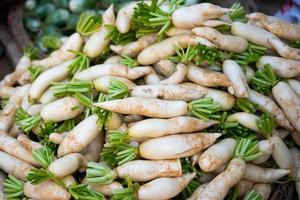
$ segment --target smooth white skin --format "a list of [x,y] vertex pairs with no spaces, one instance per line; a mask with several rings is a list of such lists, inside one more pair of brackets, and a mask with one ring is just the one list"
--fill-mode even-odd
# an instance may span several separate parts
[[277,37],[273,34],[263,29],[256,26],[250,24],[246,24],[241,22],[233,22],[231,26],[231,34],[238,36],[239,36],[246,39],[250,42],[266,47],[270,49],[273,49],[273,47],[268,41],[269,38],[275,38]]
[[129,3],[120,9],[117,15],[116,22],[116,27],[120,33],[127,33],[129,31],[131,22],[135,7],[137,6],[137,3],[135,2],[131,2]]
[[211,172],[215,170],[227,162],[232,158],[234,154],[235,148],[237,144],[236,140],[235,140],[231,138],[226,138],[228,139],[224,139],[217,143],[211,146],[206,150],[202,153],[198,160],[198,163],[201,169],[205,172]]
[[254,76],[255,72],[251,67],[247,66],[244,68],[246,69],[245,76],[247,80],[248,85],[249,84]]
[[27,197],[40,200],[50,200],[48,199],[57,200],[68,200],[72,197],[71,196],[66,189],[65,189],[61,186],[51,181],[45,181],[41,183],[35,185],[31,184],[29,181],[25,183],[24,188],[24,193],[26,196]]
[[254,184],[255,183],[245,180],[241,179],[243,180],[241,180],[236,184],[237,196],[240,197],[241,197],[249,191],[251,190]]
[[272,154],[274,150],[274,144],[272,140],[270,139],[266,140],[262,140],[258,142],[258,147],[261,153],[262,153],[261,156],[260,156],[254,160],[250,161],[255,164],[259,164],[263,163],[267,160],[269,159],[269,158]]
[[189,45],[195,45],[202,44],[211,47],[215,46],[214,44],[205,39],[204,38],[191,35],[178,35],[180,36],[176,36],[168,38],[152,45],[146,48],[142,51],[139,54],[137,58],[138,63],[142,65],[150,65],[159,62],[159,61],[164,59],[175,54],[175,48],[180,46],[181,48],[185,48]]
[[5,98],[9,98],[11,96],[16,92],[16,88],[10,86],[0,85],[0,98],[5,99]]
[[66,176],[59,179],[64,183],[66,188],[67,188],[72,185],[76,185],[76,181],[74,177],[71,175],[67,175],[69,176]]
[[30,164],[14,157],[1,151],[0,152],[0,169],[6,173],[11,175],[19,179],[26,181],[27,179],[27,175],[31,169],[34,169],[34,167]]
[[245,16],[247,17],[247,18],[251,20],[257,21],[261,21],[269,23],[280,22],[288,22],[282,19],[277,17],[271,16],[266,15],[260,12],[254,12]]
[[106,125],[106,129],[109,130],[115,130],[117,129],[122,125],[123,121],[122,117],[118,114],[116,113],[112,113],[112,114],[109,120]]
[[80,114],[84,109],[84,106],[80,104],[80,102],[74,97],[66,97],[59,99],[44,106],[41,110],[40,115],[44,121],[58,122],[73,118]]
[[244,73],[241,68],[235,61],[231,60],[225,60],[223,63],[223,73],[227,76],[230,81],[230,85],[228,88],[229,93],[230,93],[239,98],[247,98],[248,96],[248,92],[249,88],[247,82],[247,80]]
[[176,159],[177,160],[136,160],[128,162],[122,165],[113,170],[117,173],[118,177],[123,178],[128,175],[130,177],[132,181],[137,182],[146,182],[157,178],[164,177],[175,177],[182,176],[182,172],[180,160]]
[[75,126],[67,135],[63,140],[60,145],[58,149],[58,157],[61,157],[67,154],[72,153],[80,152],[81,151],[89,144],[95,139],[100,132],[100,130],[97,124],[98,117],[95,115],[91,115],[91,116],[85,119]]
[[187,77],[189,80],[202,86],[213,87],[219,87],[217,86],[227,87],[230,85],[230,81],[228,77],[222,73],[214,71],[211,71],[197,66],[191,63],[191,64],[188,65],[187,76]]
[[186,174],[180,177],[172,178],[158,178],[139,187],[138,192],[138,198],[141,200],[152,200],[154,196],[156,200],[161,200],[168,199],[172,198],[181,192],[189,183],[195,176],[197,174],[193,173],[189,173],[191,174]]
[[104,102],[99,103],[95,103],[94,105],[111,111],[123,114],[135,114],[152,117],[157,118],[169,118],[184,115],[188,110],[188,104],[183,101],[170,101],[166,100],[152,99],[136,97],[130,97],[128,98],[115,100],[111,100]]
[[173,25],[177,28],[193,28],[198,26],[202,24],[204,21],[212,19],[216,19],[220,17],[224,14],[230,11],[230,9],[223,8],[209,3],[202,3],[198,4],[186,7],[181,7],[176,10],[175,11],[172,15],[172,21]]
[[39,102],[42,104],[48,104],[58,99],[57,98],[55,95],[54,95],[52,90],[48,89],[42,94],[43,95],[39,98]]
[[243,178],[249,181],[255,182],[266,183],[270,183],[275,181],[290,173],[290,170],[282,169],[265,168],[255,165],[251,164],[247,164],[246,170],[244,174]]
[[207,187],[208,183],[204,183],[206,184],[201,184],[193,193],[188,199],[185,200],[197,200],[198,195],[202,193],[206,187]]
[[296,60],[300,61],[300,50],[297,48],[295,48],[291,47],[280,40],[281,39],[275,38],[269,38],[268,40],[269,42],[280,56],[289,59]]
[[296,94],[299,96],[300,96],[300,81],[295,79],[290,79],[287,81],[288,83]]
[[75,33],[70,36],[69,37],[60,48],[60,49],[51,53],[50,56],[44,59],[40,60],[36,60],[32,61],[33,66],[34,65],[41,66],[44,70],[61,64],[72,59],[76,57],[77,56],[73,53],[68,51],[71,50],[76,51],[80,51],[82,47],[84,42],[83,39],[79,33]]
[[297,131],[298,132],[300,132],[300,122],[299,124],[300,118],[300,99],[299,97],[292,89],[288,84],[282,81],[275,85],[272,90],[272,93],[276,101],[279,105],[285,114],[289,121]]
[[192,163],[192,166],[195,166],[198,161],[199,158],[202,153],[201,151],[199,152],[198,153],[191,156],[190,159]]
[[103,63],[104,64],[119,64],[122,58],[121,56],[115,55],[113,56],[112,56],[106,59]]
[[29,113],[27,114],[34,115],[39,115],[40,113],[40,112],[45,105],[43,104],[35,104],[31,105],[26,111]]
[[212,89],[208,89],[207,94],[206,93],[205,97],[209,97],[213,99],[213,101],[214,101],[218,102],[221,106],[221,110],[225,111],[229,110],[233,108],[235,104],[235,98],[230,94],[226,92],[220,90]]
[[156,70],[152,70],[152,72],[144,77],[144,78],[146,85],[158,84],[160,82],[160,78],[159,77],[155,71]]
[[112,25],[115,24],[115,17],[113,9],[113,4],[111,4],[111,6],[102,14],[103,22],[99,30],[91,35],[88,40],[87,40],[83,49],[83,51],[87,56],[91,58],[95,58],[101,54],[109,44],[110,43],[110,39],[106,37],[110,32],[110,30],[106,27],[104,26],[108,25]]
[[34,103],[30,102],[29,95],[29,93],[31,85],[29,83],[27,87],[26,85],[26,90],[25,88],[24,92],[20,106],[25,110],[27,110],[31,105],[32,107],[32,104]]
[[242,125],[256,132],[260,132],[258,127],[256,123],[256,122],[259,118],[259,117],[251,113],[243,112],[239,112],[232,114],[228,116],[226,121],[229,122],[237,122]]
[[124,189],[123,188],[123,187],[121,183],[117,182],[112,182],[111,184],[105,185],[92,185],[91,188],[96,191],[101,193],[106,196],[111,196],[114,190]]
[[134,57],[135,57],[144,49],[153,44],[157,41],[157,34],[153,33],[155,34],[148,34],[141,37],[136,41],[128,43],[129,44],[123,45],[110,45],[110,49],[119,55]]
[[86,161],[85,157],[81,154],[77,153],[71,153],[54,161],[48,166],[48,170],[56,176],[56,177],[61,178],[71,174],[76,171],[81,167],[86,165]]
[[176,66],[176,70],[171,76],[166,79],[163,80],[158,83],[162,84],[178,84],[183,82],[186,76],[188,70],[187,66],[181,63],[178,63]]
[[253,90],[249,89],[249,93],[248,100],[258,105],[258,110],[262,112],[267,112],[271,113],[274,117],[276,121],[276,124],[289,130],[291,130],[293,129],[287,118],[283,112],[277,104],[270,98],[264,95]]
[[168,30],[167,30],[166,34],[169,38],[170,37],[181,35],[191,35],[193,34],[191,30],[190,29],[186,29],[173,27],[171,28]]
[[282,140],[282,139],[275,135],[273,135],[270,139],[273,144],[274,144],[274,148],[272,153],[272,157],[273,157],[276,163],[280,168],[285,169],[292,169],[294,165],[292,156],[290,152],[288,147],[286,145]]
[[99,155],[102,149],[104,142],[103,134],[101,133],[82,151],[82,153],[86,160],[89,161],[97,162],[99,159]]
[[17,140],[20,144],[21,145],[29,152],[31,152],[38,149],[43,147],[44,146],[39,143],[34,141],[33,141],[30,139],[26,137],[25,138],[22,134],[18,136]]
[[128,132],[129,135],[134,138],[141,138],[158,137],[179,133],[190,133],[194,132],[199,131],[217,123],[219,122],[213,120],[205,121],[197,118],[186,116],[179,116],[181,117],[176,117],[168,119],[147,119],[134,123],[129,127]]
[[51,133],[49,136],[49,140],[54,143],[56,144],[60,144],[63,140],[65,136],[64,134],[56,133]]
[[60,81],[61,81],[67,78],[68,74],[68,67],[73,61],[74,60],[70,60],[63,63],[52,68],[41,73],[33,83],[30,89],[29,96],[34,100],[38,100],[42,95],[45,90],[50,86],[51,82]]
[[252,189],[256,191],[259,195],[260,194],[263,200],[268,200],[271,193],[272,189],[270,184],[262,183],[256,183],[253,187]]
[[154,159],[152,160],[161,159],[171,159],[187,157],[199,152],[204,149],[213,144],[217,138],[222,135],[219,133],[196,133],[192,134],[181,134],[165,136],[157,138],[153,138],[148,140],[144,142],[139,146],[139,151],[142,158],[149,159]]
[[136,79],[151,73],[153,69],[152,68],[147,66],[145,67],[141,67],[129,68],[126,66],[119,64],[99,64],[77,73],[74,76],[75,79],[83,80],[88,81],[92,81],[100,77],[109,75],[122,77],[127,79],[132,80]]
[[133,98],[134,97],[153,98],[154,99],[177,100],[188,101],[188,102],[196,99],[203,98],[206,94],[207,91],[206,88],[196,88],[181,84],[171,84],[161,85],[157,84],[155,85],[141,85],[134,88],[132,90],[130,94]]
[[123,82],[130,90],[134,88],[136,85],[136,84],[129,80],[125,78],[116,76],[103,76],[93,81],[93,84],[97,92],[98,91],[103,93],[107,93],[108,92],[108,88],[111,80],[113,78],[117,79]]
[[201,26],[214,28],[222,25],[229,25],[230,27],[231,23],[230,21],[230,23],[225,21],[214,19],[212,20],[207,20],[203,22],[202,22]]
[[167,59],[164,59],[160,61],[154,65],[154,67],[157,72],[162,74],[167,77],[171,76],[176,70],[176,64]]
[[298,76],[300,76],[300,62],[298,61],[283,58],[274,56],[263,56],[257,61],[256,65],[259,69],[263,68],[264,65],[269,64],[270,64],[276,75],[277,75],[283,78],[292,78]]
[[230,162],[226,170],[215,177],[212,181],[208,183],[207,187],[198,196],[197,200],[209,200],[207,199],[216,200],[220,200],[224,199],[230,188],[237,184],[242,178],[244,173],[245,173],[246,168],[246,164],[243,160],[236,158],[231,161]]
[[209,40],[215,44],[217,45],[217,47],[223,50],[230,51],[238,53],[242,53],[243,52],[247,49],[248,45],[248,41],[242,37],[237,36],[227,35],[223,34],[217,30],[213,28],[207,27],[196,27],[198,28],[193,28],[192,31],[195,35],[203,37]]

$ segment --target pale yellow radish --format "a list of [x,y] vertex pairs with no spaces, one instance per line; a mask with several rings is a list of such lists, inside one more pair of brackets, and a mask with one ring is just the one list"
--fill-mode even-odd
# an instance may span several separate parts
[[121,56],[115,55],[113,56],[112,56],[106,59],[103,63],[104,64],[119,64],[122,58]]
[[258,116],[251,113],[243,112],[236,112],[236,113],[229,115],[226,120],[228,122],[237,122],[242,125],[256,132],[260,132],[260,131],[257,125],[257,121],[259,118]]
[[272,189],[270,184],[262,183],[258,183],[254,184],[254,185],[252,189],[256,191],[262,198],[264,200],[268,200],[271,193]]
[[107,93],[108,91],[109,86],[112,79],[117,79],[124,83],[130,90],[134,88],[136,85],[136,84],[129,80],[125,78],[116,76],[111,76],[107,75],[109,76],[103,76],[93,81],[93,84],[97,92],[98,91],[103,93]]
[[0,85],[0,98],[4,99],[8,98],[13,95],[16,91],[16,88],[10,86]]
[[300,38],[300,25],[298,24],[293,24],[286,21],[273,21],[275,22],[267,23],[264,25],[266,28],[266,29],[279,37],[284,39],[287,40],[299,40]]
[[269,159],[272,154],[274,150],[274,144],[272,140],[270,139],[266,140],[262,140],[258,142],[258,147],[260,151],[262,154],[257,158],[251,161],[251,162],[255,164],[259,164],[263,163],[267,160]]
[[173,27],[171,28],[170,29],[166,31],[166,35],[169,37],[170,37],[181,35],[187,35],[191,34],[192,36],[193,32],[189,29],[179,28]]
[[181,63],[178,63],[176,66],[176,71],[166,79],[163,80],[158,83],[163,84],[175,84],[182,83],[184,80],[186,76],[188,70],[187,66]]

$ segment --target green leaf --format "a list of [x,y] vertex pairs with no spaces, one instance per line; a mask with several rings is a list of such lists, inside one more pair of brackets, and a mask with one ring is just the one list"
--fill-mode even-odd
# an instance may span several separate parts
[[120,79],[112,78],[110,81],[108,88],[108,95],[109,99],[122,99],[127,97],[130,91],[126,84],[119,80]]
[[274,116],[269,113],[263,113],[260,118],[256,121],[258,127],[261,133],[267,138],[269,138],[272,134],[273,130],[274,130],[276,125],[275,121]]
[[289,41],[289,44],[291,47],[300,49],[300,40],[297,40],[293,41]]
[[[92,108],[93,104],[93,103],[92,99],[83,94],[79,93],[75,93],[73,96],[83,105],[88,108]],[[76,107],[73,109],[77,109]]]
[[235,105],[237,110],[239,111],[239,110],[250,113],[255,113],[257,111],[258,105],[255,103],[251,102],[248,100],[244,98],[237,98],[236,103]]
[[243,200],[263,200],[262,196],[256,192],[256,191],[252,189],[252,190],[247,192],[244,197]]
[[238,158],[242,159],[246,162],[248,162],[252,160],[257,159],[262,154],[259,149],[257,140],[254,140],[246,138],[242,138],[238,143],[238,144],[235,150],[235,157]]
[[16,115],[16,123],[18,127],[22,129],[25,133],[29,133],[32,129],[38,126],[41,122],[42,121],[40,116],[31,116],[21,107],[17,110]]
[[189,103],[189,109],[192,113],[194,116],[207,121],[207,120],[212,119],[219,119],[220,117],[220,116],[217,112],[221,110],[221,106],[219,103],[215,102],[214,102],[212,98],[203,98],[201,99],[195,100]]
[[117,178],[117,174],[112,170],[104,163],[102,163],[88,162],[87,167],[86,176],[87,178],[87,182],[92,185],[95,184],[102,185],[106,185],[111,183]]
[[41,41],[44,47],[49,48],[47,49],[55,50],[60,48],[61,44],[60,38],[56,36],[52,35],[45,35],[47,36],[43,36],[41,39]]
[[130,68],[133,68],[139,66],[138,61],[137,63],[136,59],[134,59],[128,56],[122,56],[120,63],[121,64],[126,66]]
[[13,176],[9,175],[8,176],[8,177],[5,181],[3,185],[4,185],[4,193],[7,200],[14,200],[21,199],[25,199],[25,194],[24,196],[23,188],[25,183],[23,181],[19,180]]
[[195,191],[201,184],[200,185],[200,181],[193,179],[181,193],[181,195],[179,195],[183,198],[181,199],[188,199]]
[[128,132],[124,132],[119,130],[111,130],[107,132],[107,144],[112,145],[124,143],[128,143],[130,139],[130,135],[129,137]]
[[44,146],[41,148],[37,149],[33,151],[32,152],[32,156],[36,162],[37,161],[42,167],[46,168],[53,162],[54,158],[54,151],[51,149],[45,146]]
[[81,14],[76,27],[76,31],[82,35],[89,35],[99,30],[100,25],[101,27],[102,21],[102,17],[94,12],[88,11],[86,11]]
[[185,49],[179,46],[175,48],[176,56],[172,56],[167,59],[171,60],[173,62],[177,63],[181,62],[179,63],[187,64],[193,60],[198,53],[198,46],[194,46],[188,45],[189,46]]
[[56,130],[56,131],[60,133],[72,131],[71,130],[75,127],[76,123],[75,125],[75,120],[73,119],[70,119],[63,121],[63,123],[58,126]]
[[90,93],[92,90],[93,86],[92,82],[88,81],[75,80],[70,82],[65,83],[61,83],[53,82],[51,85],[50,89],[53,93],[55,96],[60,97],[67,96],[71,96],[76,93]]
[[119,32],[115,25],[105,25],[105,26],[110,32],[107,36],[112,42],[113,43],[117,45],[123,45],[128,44],[128,43],[136,40],[135,32],[133,31],[128,31],[128,32],[123,34]]
[[48,180],[51,180],[58,184],[62,186],[64,186],[64,183],[60,180],[54,176],[54,174],[50,172],[45,169],[31,169],[28,174],[27,177],[28,181],[30,181],[33,185],[38,184]]
[[68,67],[69,72],[73,75],[77,72],[78,72],[82,71],[90,67],[90,61],[87,55],[83,53],[71,50],[68,50],[71,52],[75,54],[76,56],[75,60],[71,63]]
[[1,110],[5,107],[8,102],[9,99],[1,99],[0,102],[0,110]]
[[38,49],[31,45],[27,47],[23,50],[24,53],[23,54],[29,58],[31,60],[38,58]]
[[30,79],[32,83],[42,72],[42,68],[40,66],[32,65],[28,68],[30,75]]
[[200,169],[192,164],[192,163],[189,157],[184,158],[180,159],[182,168],[182,172],[185,173],[190,173],[194,172],[196,173],[196,177],[200,177],[201,175]]
[[242,53],[237,53],[233,55],[233,59],[240,65],[242,66],[246,66],[252,64],[253,64],[261,58],[259,57],[261,57],[266,54],[267,50],[267,48],[259,45],[253,44],[250,43],[248,46],[246,51]]
[[125,179],[127,187],[122,189],[115,190],[113,191],[111,199],[114,200],[138,200],[137,193],[139,186],[137,183],[132,183],[131,178],[130,180],[129,176],[126,176]]
[[105,199],[104,195],[99,192],[92,190],[89,186],[80,184],[81,185],[74,185],[70,186],[68,190],[69,192],[75,200],[105,200]]
[[214,28],[222,33],[226,33],[230,32],[231,28],[231,26],[226,24],[222,24],[224,25],[220,25],[216,27]]
[[234,3],[231,7],[231,9],[234,9],[228,13],[228,15],[232,21],[238,21],[246,23],[247,22],[246,13],[246,12],[243,6],[239,3]]
[[[93,113],[97,115],[98,117],[98,124],[99,128],[101,128],[106,125],[109,121],[112,114],[112,112],[99,107],[97,107],[93,109]],[[100,92],[98,100],[99,104],[101,102],[107,101],[109,99],[108,96],[101,93]]]
[[220,50],[215,47],[210,47],[201,44],[197,46],[198,50],[198,55],[196,58],[196,64],[199,65],[203,63],[203,62],[207,62],[211,65],[212,64],[221,64],[225,59],[229,59],[235,54],[233,53]]

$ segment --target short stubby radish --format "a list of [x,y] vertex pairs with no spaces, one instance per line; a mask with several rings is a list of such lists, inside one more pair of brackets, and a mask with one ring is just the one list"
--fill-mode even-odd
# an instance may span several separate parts
[[141,138],[158,137],[179,133],[189,133],[199,131],[217,123],[219,122],[213,120],[205,121],[197,118],[186,116],[179,116],[181,117],[176,117],[168,119],[147,119],[134,123],[133,124],[133,125],[129,127],[128,132],[129,136],[130,136],[134,138]]
[[200,26],[204,21],[212,19],[216,19],[220,17],[226,13],[230,11],[230,9],[220,7],[220,6],[215,5],[208,3],[202,3],[194,5],[187,7],[182,7],[176,10],[175,11],[172,15],[172,21],[173,25],[177,28],[193,28],[197,26]]
[[199,27],[192,29],[192,31],[195,35],[203,37],[209,40],[215,44],[217,45],[217,47],[223,50],[230,51],[238,53],[242,53],[243,52],[247,49],[248,45],[248,41],[242,37],[236,36],[227,35],[223,34],[217,30],[213,28],[205,27]]
[[292,169],[294,166],[293,159],[288,147],[286,145],[282,140],[282,139],[275,135],[273,135],[270,139],[270,141],[274,144],[274,148],[272,153],[272,157],[273,157],[276,163],[280,168],[285,169]]
[[242,125],[250,129],[255,131],[256,132],[260,132],[260,131],[257,125],[257,121],[259,118],[259,117],[251,113],[243,112],[239,112],[232,114],[227,117],[226,121],[229,122],[237,122]]
[[258,147],[260,151],[262,154],[257,158],[253,160],[252,159],[252,163],[256,164],[260,164],[265,162],[265,161],[269,159],[272,154],[274,150],[274,146],[273,142],[269,139],[267,140],[262,140],[258,142]]
[[178,84],[183,82],[186,76],[188,70],[187,66],[181,63],[178,63],[176,66],[176,71],[171,75],[167,78],[159,82],[159,84]]
[[291,47],[280,40],[281,39],[275,38],[269,38],[268,40],[270,44],[271,44],[278,54],[284,58],[296,60],[300,61],[300,49]]
[[46,105],[41,109],[40,114],[40,115],[44,121],[58,122],[73,118],[80,114],[83,110],[83,108],[84,108],[76,98],[72,97],[64,97]]
[[235,148],[237,144],[236,140],[235,140],[231,138],[227,138],[211,146],[201,154],[198,160],[198,163],[201,169],[202,170],[206,172],[210,172],[215,170],[227,162],[232,158],[234,154]]
[[135,8],[137,5],[137,3],[135,2],[130,2],[125,6],[120,9],[117,15],[116,22],[116,26],[119,32],[125,34],[123,33],[127,33],[129,31],[132,18]]
[[150,139],[144,142],[139,146],[139,150],[141,157],[154,160],[159,159],[170,159],[187,157],[199,152],[204,149],[213,144],[217,138],[222,135],[219,133],[195,133],[193,134],[182,134],[172,135],[156,138]]
[[107,75],[109,76],[103,76],[93,81],[93,84],[96,90],[100,92],[106,93],[108,92],[110,83],[113,78],[122,81],[130,90],[136,87],[136,84],[129,80],[125,78],[116,76],[111,76]]
[[95,103],[94,105],[114,112],[125,114],[135,114],[152,117],[161,118],[169,118],[184,115],[188,110],[188,104],[183,101],[173,101],[153,99],[144,98],[136,97],[130,97],[123,99],[111,100],[99,103]]

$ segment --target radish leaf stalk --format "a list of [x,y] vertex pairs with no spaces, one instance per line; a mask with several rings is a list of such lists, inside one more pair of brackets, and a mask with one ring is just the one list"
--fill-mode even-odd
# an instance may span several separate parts
[[19,180],[13,176],[9,175],[8,174],[8,178],[5,180],[4,185],[4,189],[5,197],[8,199],[26,199],[25,194],[24,196],[23,188],[25,183],[24,182]]

